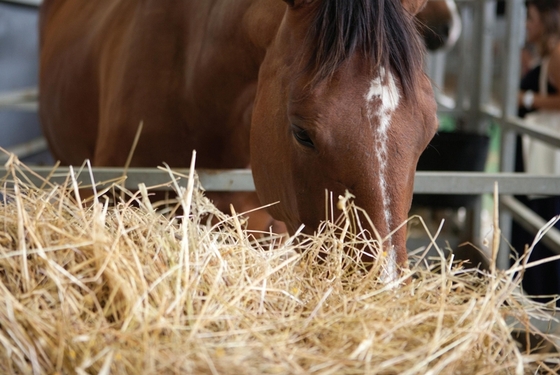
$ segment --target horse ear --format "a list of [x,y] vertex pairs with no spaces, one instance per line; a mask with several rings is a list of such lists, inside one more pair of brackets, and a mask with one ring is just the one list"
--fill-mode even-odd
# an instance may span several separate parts
[[415,15],[423,9],[427,2],[427,0],[401,0],[401,2],[404,7],[411,15]]

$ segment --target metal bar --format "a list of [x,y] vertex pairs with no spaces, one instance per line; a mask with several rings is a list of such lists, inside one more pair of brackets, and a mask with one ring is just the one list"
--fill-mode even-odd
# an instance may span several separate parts
[[529,124],[521,118],[517,117],[508,117],[504,123],[504,127],[515,131],[529,135],[533,138],[541,140],[553,146],[560,148],[560,134],[555,130],[545,127],[538,125]]
[[[500,196],[500,209],[506,209],[517,222],[525,229],[535,235],[540,229],[544,227],[547,221],[542,218],[524,205],[520,201],[509,195]],[[560,231],[553,227],[546,234],[541,241],[544,244],[557,254],[560,254]],[[523,251],[523,249],[515,249],[518,251]]]
[[469,97],[468,121],[463,125],[462,130],[480,134],[484,133],[488,126],[486,117],[481,114],[479,109],[482,104],[489,102],[491,87],[492,50],[493,34],[493,26],[495,23],[495,15],[496,3],[484,0],[474,3],[473,29],[472,42],[477,48],[467,52],[472,62],[472,69],[468,78],[472,82]]
[[[520,54],[523,36],[522,33],[525,18],[524,13],[525,8],[522,0],[509,0],[506,4],[506,33],[507,37],[505,45],[505,66],[503,70],[502,101],[500,124],[502,129],[500,160],[500,172],[510,172],[514,171],[516,143],[516,134],[514,130],[508,126],[510,119],[516,116],[517,112],[517,98],[520,76]],[[512,218],[509,211],[501,210],[499,217],[501,230],[504,237],[509,240],[511,238]],[[509,268],[509,262],[510,250],[505,241],[502,241],[497,258],[497,266],[503,269]]]
[[[34,155],[47,150],[48,149],[46,140],[42,137],[38,137],[30,141],[16,145],[12,147],[7,147],[6,151],[16,156],[20,159],[22,159],[29,156]],[[9,160],[11,156],[8,154],[0,154],[0,163],[4,163]]]
[[[540,176],[516,173],[451,172],[433,172],[423,171],[416,173],[414,188],[415,194],[481,194],[492,193],[494,189],[494,183],[498,182],[500,194],[525,194],[560,195],[560,177],[550,176]],[[203,187],[210,191],[251,191],[255,189],[250,170],[219,170],[197,169],[197,173]],[[139,183],[144,183],[148,186],[153,186],[169,184],[171,177],[167,171],[152,168],[130,168],[126,173],[125,188],[136,189]],[[92,169],[95,181],[100,182],[120,179],[123,175],[123,168],[109,168],[97,167]],[[52,172],[53,167],[32,167],[30,171],[42,177],[34,177],[31,172],[24,173],[26,177],[37,185],[42,184],[42,180]],[[69,167],[58,167],[50,180],[51,182],[61,184],[69,174]],[[91,184],[89,173],[84,170],[76,178],[83,183]],[[188,169],[173,169],[181,175],[179,184],[185,186]],[[0,167],[0,176],[4,176],[10,171],[5,167]],[[159,190],[170,189],[161,186]]]
[[556,147],[560,147],[560,134],[555,130],[545,127],[528,123],[523,119],[516,116],[508,116],[504,118],[502,117],[502,113],[497,107],[485,105],[481,109],[481,111],[488,116],[497,120],[501,120],[502,128],[505,130],[528,135],[533,138],[540,140]]
[[0,110],[19,110],[36,112],[38,109],[38,92],[37,88],[29,88],[27,89],[23,89],[0,93]]
[[474,16],[472,4],[464,4],[460,9],[461,21],[463,26],[461,35],[459,41],[459,56],[461,63],[458,68],[457,77],[457,84],[455,98],[455,109],[462,111],[462,113],[466,112],[471,103],[469,102],[470,96],[468,95],[472,88],[472,74],[473,66],[470,52],[473,47],[473,30]]
[[16,103],[8,104],[0,103],[0,110],[12,110],[26,112],[37,112],[38,110],[38,103],[32,102],[23,102],[21,103]]
[[[473,84],[469,97],[470,107],[466,114],[467,121],[458,129],[476,134],[484,134],[488,132],[489,124],[488,118],[481,113],[479,109],[482,104],[490,101],[492,86],[493,62],[494,32],[497,2],[495,1],[482,0],[474,4],[474,28],[472,37],[472,41],[476,47],[473,51],[469,51],[469,57],[473,60],[471,80],[473,80]],[[482,237],[482,198],[478,196],[471,208],[472,213],[470,216],[470,227],[473,241],[478,242]]]
[[[209,191],[255,191],[251,170],[212,170],[196,169],[202,186]],[[155,190],[170,190],[172,178],[167,171],[151,168],[129,168],[123,185],[128,189],[137,189],[139,183],[144,183],[147,187],[160,186]],[[69,167],[58,167],[53,173],[53,167],[34,167],[27,170],[22,168],[17,170],[17,177],[25,181],[29,181],[37,186],[41,186],[44,182],[44,178],[50,175],[49,182],[56,184],[63,184],[70,172]],[[111,168],[97,167],[92,169],[95,183],[105,183],[123,179],[123,168]],[[88,170],[74,167],[77,181],[87,185],[92,183]],[[188,177],[188,169],[174,169],[176,179],[179,185],[185,187]],[[0,176],[5,176],[10,172],[10,168],[0,167]],[[4,178],[10,180],[14,176],[8,176]]]
[[[492,88],[494,81],[493,76],[494,54],[493,50],[495,47],[496,21],[497,1],[491,1],[485,0],[480,4],[481,18],[481,30],[478,60],[478,72],[481,74],[477,77],[479,94],[477,98],[473,98],[472,103],[476,103],[476,107],[480,109],[481,103],[491,102]],[[479,133],[486,133],[488,129],[488,120],[479,111],[476,115],[479,123],[478,128]]]
[[416,172],[416,177],[414,187],[414,192],[418,194],[480,194],[493,193],[494,189],[494,183],[497,182],[500,194],[527,194],[560,195],[560,177],[554,176],[539,176],[522,173],[495,173],[473,172],[423,172]]
[[443,91],[445,76],[445,71],[446,59],[447,51],[436,51],[427,53],[426,58],[426,70],[432,82],[436,96]]
[[[522,42],[522,35],[521,31],[524,19],[524,9],[523,0],[510,0],[506,5],[506,35],[508,35],[505,54],[505,66],[503,70],[503,77],[502,94],[503,100],[499,120],[503,129],[502,138],[502,148],[500,162],[502,172],[510,172],[514,170],[515,150],[516,136],[511,132],[515,130],[510,126],[517,113],[517,94],[519,89],[520,71],[520,54]],[[484,112],[483,108],[479,109]]]
[[0,0],[0,2],[16,4],[19,5],[34,6],[39,7],[42,2],[42,0]]

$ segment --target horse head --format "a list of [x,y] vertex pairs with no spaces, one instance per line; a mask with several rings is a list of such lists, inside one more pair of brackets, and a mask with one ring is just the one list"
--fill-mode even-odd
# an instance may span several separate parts
[[430,82],[422,71],[422,47],[410,13],[421,8],[423,0],[403,0],[401,4],[394,0],[362,0],[351,2],[331,0],[286,0],[288,6],[275,37],[269,45],[259,71],[258,87],[252,115],[251,134],[251,164],[256,187],[262,203],[281,202],[269,209],[274,217],[285,222],[290,232],[294,233],[301,224],[305,225],[304,232],[312,233],[325,218],[325,191],[333,192],[334,197],[350,192],[355,198],[355,203],[365,211],[382,237],[387,237],[383,245],[393,262],[395,272],[388,276],[393,280],[397,275],[397,265],[406,266],[406,227],[402,227],[389,238],[389,234],[406,220],[412,197],[415,168],[419,157],[437,129],[436,107]]
[[461,33],[462,25],[456,4],[453,0],[430,0],[427,4],[417,15],[420,31],[424,39],[427,49],[434,51],[443,48],[448,49],[455,45]]

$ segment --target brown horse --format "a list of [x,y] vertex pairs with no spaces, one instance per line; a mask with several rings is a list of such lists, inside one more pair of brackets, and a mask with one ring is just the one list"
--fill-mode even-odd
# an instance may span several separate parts
[[[412,16],[424,5],[425,0],[215,0],[196,1],[120,0],[75,1],[46,0],[41,10],[40,113],[44,130],[54,156],[66,164],[78,164],[88,157],[95,166],[123,166],[140,121],[145,124],[131,166],[155,166],[165,162],[174,167],[188,167],[192,150],[196,148],[198,168],[252,168],[258,196],[263,204],[281,202],[269,209],[273,217],[284,222],[292,234],[304,223],[306,232],[312,233],[325,218],[325,191],[333,192],[334,198],[348,191],[371,218],[378,232],[384,237],[406,220],[411,201],[416,162],[437,128],[436,107],[430,82],[422,70],[423,49]],[[387,277],[394,280],[399,265],[406,266],[406,229],[401,229],[383,243],[391,261]],[[248,193],[213,196],[224,210],[233,200],[238,212],[259,205],[256,196]]]
[[457,6],[453,0],[428,0],[426,6],[418,13],[417,18],[419,21],[419,27],[427,48],[433,51],[443,48],[444,49],[451,48],[456,42],[460,35],[462,27],[461,19],[458,11]]

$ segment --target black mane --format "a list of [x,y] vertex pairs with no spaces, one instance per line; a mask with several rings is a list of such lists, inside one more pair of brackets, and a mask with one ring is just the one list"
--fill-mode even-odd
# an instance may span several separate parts
[[369,60],[372,71],[383,67],[387,71],[392,71],[399,79],[405,95],[411,93],[414,97],[416,73],[422,69],[423,57],[423,48],[412,16],[408,14],[401,4],[399,0],[318,0],[308,36],[308,42],[313,46],[308,68],[313,71],[316,81],[332,76],[342,63],[356,51],[363,53]]

